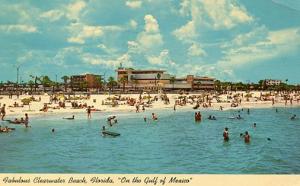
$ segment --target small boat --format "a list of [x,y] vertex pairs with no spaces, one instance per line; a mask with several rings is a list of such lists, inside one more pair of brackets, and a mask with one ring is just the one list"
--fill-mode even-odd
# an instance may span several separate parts
[[118,133],[107,131],[102,131],[102,134],[105,135],[114,136],[112,137],[120,136],[120,134]]

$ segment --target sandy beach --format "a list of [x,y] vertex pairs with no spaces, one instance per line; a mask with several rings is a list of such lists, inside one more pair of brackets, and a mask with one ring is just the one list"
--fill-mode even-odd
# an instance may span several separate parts
[[[71,97],[60,95],[53,96],[47,95],[28,95],[14,96],[10,98],[4,95],[0,96],[1,108],[5,103],[6,107],[6,118],[13,119],[10,117],[22,117],[26,112],[30,115],[35,115],[48,113],[54,114],[58,113],[68,116],[73,113],[85,113],[89,105],[93,112],[136,112],[137,106],[139,107],[139,112],[143,112],[143,106],[145,110],[153,110],[170,109],[174,110],[174,105],[176,110],[187,109],[203,109],[220,110],[220,106],[224,110],[232,109],[251,108],[260,108],[281,107],[300,106],[299,102],[300,98],[299,94],[295,93],[288,94],[290,95],[286,101],[283,95],[266,92],[232,92],[225,94],[218,95],[212,94],[148,94],[141,94],[105,95],[90,95],[89,97],[82,95],[71,96]],[[28,104],[24,105],[22,100],[31,98],[32,96],[36,101],[32,101]],[[197,108],[197,103],[199,104]]]

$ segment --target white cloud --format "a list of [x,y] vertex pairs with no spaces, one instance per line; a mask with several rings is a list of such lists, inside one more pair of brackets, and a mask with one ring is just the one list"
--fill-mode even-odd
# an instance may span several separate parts
[[157,33],[159,34],[152,34],[143,33],[139,34],[139,35],[137,39],[139,43],[143,50],[148,50],[156,47],[160,47],[163,43],[162,37],[161,34]]
[[145,31],[149,33],[155,33],[159,32],[159,25],[156,19],[151,15],[145,15],[144,19],[145,23]]
[[38,31],[36,27],[31,25],[19,24],[16,24],[12,25],[0,25],[0,31],[7,32],[7,33],[14,32],[18,32],[33,33]]
[[[273,31],[269,31],[265,29],[256,29],[244,35],[244,38],[240,35],[236,37],[233,41],[231,45],[227,44],[223,46],[225,55],[218,63],[218,65],[227,68],[237,68],[250,63],[261,62],[280,56],[295,52],[300,49],[300,36],[299,32],[300,28],[291,28],[287,29]],[[266,36],[261,39],[261,35]]]
[[203,50],[199,44],[195,43],[194,42],[188,50],[188,55],[190,56],[194,56],[203,57],[207,55],[205,51]]
[[69,38],[68,37],[68,42],[82,44],[84,44],[86,39],[90,38],[94,38],[101,37],[103,34],[103,29],[99,26],[91,26],[79,24],[75,23],[77,24],[73,24],[69,29],[73,32],[73,36]]
[[184,16],[188,16],[190,13],[191,4],[191,0],[181,0],[180,7],[179,11],[180,15]]
[[86,7],[86,3],[83,1],[76,1],[75,3],[69,4],[66,8],[66,14],[67,18],[72,19],[70,20],[75,20],[79,19],[80,12]]
[[134,9],[140,8],[142,4],[142,1],[138,0],[128,0],[127,2],[126,0],[126,5],[131,8]]
[[[191,15],[191,20],[181,27],[175,30],[173,33],[178,39],[183,40],[186,38],[190,38],[197,35],[199,30],[195,28],[208,28],[216,30],[225,29],[230,29],[238,25],[252,22],[254,19],[247,11],[244,7],[238,4],[236,0],[204,0],[200,1],[196,0],[182,0],[180,5],[179,14],[187,16]],[[190,31],[192,36],[187,35]]]
[[129,23],[129,24],[132,29],[136,29],[138,24],[135,20],[131,19]]
[[58,10],[50,10],[46,12],[45,12],[40,15],[41,18],[47,19],[51,22],[52,22],[59,20],[63,15],[64,17],[64,13],[62,11]]
[[154,55],[148,56],[146,57],[149,63],[153,65],[163,66],[165,67],[169,67],[176,66],[176,63],[175,62],[171,60],[171,58],[169,54],[169,50],[165,49],[163,50],[159,53],[160,54],[156,56]]
[[247,23],[252,21],[253,19],[248,13],[245,8],[236,4],[238,3],[234,0],[203,0],[202,3],[202,11],[203,9],[210,19],[206,20],[214,29],[229,29],[235,26],[240,23]]
[[185,25],[183,25],[183,26],[179,28],[174,31],[173,30],[173,35],[175,35],[177,39],[178,39],[185,42],[189,42],[194,39],[198,35],[196,31],[195,24],[195,22],[194,21],[190,21]]
[[128,53],[140,53],[139,44],[135,41],[129,41],[127,42],[128,48]]
[[53,9],[42,13],[40,16],[40,17],[44,19],[48,19],[51,22],[57,21],[61,19],[63,17],[65,17],[70,20],[78,22],[80,18],[80,14],[85,7],[87,6],[85,2],[86,1],[76,1],[73,3],[71,3],[61,7],[57,9]]
[[116,52],[117,50],[113,48],[109,48],[105,45],[104,44],[100,44],[96,46],[105,52],[109,54],[112,54]]
[[17,62],[20,64],[22,64],[32,59],[33,55],[33,52],[31,51],[29,51],[24,54],[24,55],[17,58]]
[[156,19],[151,15],[145,15],[144,20],[145,22],[144,31],[138,34],[137,39],[137,43],[138,41],[141,50],[146,51],[151,51],[151,49],[155,49],[161,47],[159,46],[163,45],[163,39],[161,34],[160,33],[159,29],[159,25]]
[[130,55],[126,53],[119,56],[114,59],[106,59],[101,56],[93,54],[87,53],[85,53],[81,55],[81,58],[84,63],[92,65],[104,65],[108,67],[117,68],[120,64],[121,63],[125,66],[132,66],[131,56]]

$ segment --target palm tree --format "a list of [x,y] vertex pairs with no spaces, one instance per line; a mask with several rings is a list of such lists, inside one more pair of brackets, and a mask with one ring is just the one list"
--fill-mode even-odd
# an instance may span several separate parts
[[109,87],[110,90],[113,91],[114,86],[118,84],[117,83],[114,79],[113,77],[109,77],[108,79],[108,83],[107,83]]
[[138,80],[134,79],[133,80],[134,87],[135,91],[137,88]]
[[34,83],[31,79],[30,81],[29,79],[28,84],[30,88],[30,94],[32,94],[33,87],[34,85]]
[[157,91],[158,89],[157,84],[157,80],[156,79],[160,80],[161,76],[160,72],[159,74],[158,72],[155,78],[155,84]]
[[123,77],[121,78],[120,78],[119,82],[122,83],[123,89],[123,94],[125,91],[125,84],[127,83],[128,79],[124,77]]
[[69,79],[71,79],[67,76],[64,76],[60,78],[64,81],[65,93],[67,90],[67,85]]
[[98,93],[99,91],[102,86],[103,82],[101,76],[96,76],[96,82],[98,90]]
[[174,89],[175,77],[173,75],[170,79],[170,83],[173,85],[173,89]]
[[34,86],[35,90],[34,89],[35,93],[38,86],[38,82],[42,83],[41,82],[41,78],[36,76],[30,75],[31,78],[34,79],[34,83],[35,87]]
[[40,80],[41,79],[42,86],[43,84],[44,92],[46,91],[46,87],[48,87],[52,85],[52,83],[51,79],[47,76],[41,76]]

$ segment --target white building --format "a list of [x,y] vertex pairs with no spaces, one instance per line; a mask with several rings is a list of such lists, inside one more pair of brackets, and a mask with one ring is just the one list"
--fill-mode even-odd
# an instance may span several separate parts
[[280,85],[282,82],[281,80],[267,79],[265,79],[265,84],[268,86]]

